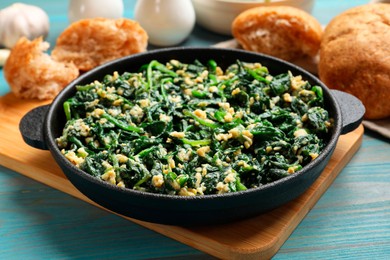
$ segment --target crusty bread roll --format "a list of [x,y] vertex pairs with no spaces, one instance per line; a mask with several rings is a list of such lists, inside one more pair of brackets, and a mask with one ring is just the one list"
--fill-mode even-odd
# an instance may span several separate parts
[[49,47],[49,43],[43,41],[41,37],[31,41],[24,37],[23,36],[12,49],[10,54],[4,66],[4,75],[12,91],[17,97],[43,100],[46,99],[52,99],[69,83],[79,75],[79,71],[73,63],[63,63],[54,61],[48,54],[44,53]]
[[389,100],[390,94],[390,5],[386,4],[368,4],[350,9],[339,15],[334,18],[325,29],[320,51],[319,72],[319,77],[328,87],[338,89],[353,94],[362,101],[366,108],[365,119],[380,119],[390,116],[390,104]]
[[274,56],[286,60],[291,60],[308,56],[313,57],[318,53],[321,41],[323,30],[321,25],[314,17],[302,10],[294,7],[286,6],[267,6],[263,7],[257,7],[249,9],[243,12],[236,17],[232,24],[232,33],[234,37],[244,49],[252,51],[259,52]]
[[148,37],[144,29],[136,22],[132,20],[123,18],[118,19],[98,18],[91,18],[78,21],[73,23],[60,34],[57,40],[56,45],[52,52],[52,57],[58,61],[67,62],[72,62],[82,71],[87,71],[95,67],[111,60],[132,54],[142,52],[146,50]]

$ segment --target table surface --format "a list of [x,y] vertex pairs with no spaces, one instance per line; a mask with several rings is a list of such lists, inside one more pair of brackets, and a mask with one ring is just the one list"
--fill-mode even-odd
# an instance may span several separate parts
[[[49,187],[25,177],[0,165],[0,259],[7,259],[124,259],[212,259],[211,256],[171,239]],[[390,141],[372,132],[366,131],[361,148],[314,207],[287,240],[273,259],[306,259],[310,258],[333,259],[343,258],[360,259],[390,259]],[[68,25],[67,12],[67,1],[24,0],[23,2],[40,6],[49,14],[51,27],[47,40],[53,46],[60,32]],[[336,15],[347,9],[368,2],[360,0],[349,1],[317,0],[314,7],[313,14],[322,24],[326,24]],[[197,26],[190,37],[183,45],[206,46],[228,39],[228,37],[213,34]],[[125,17],[133,18],[134,0],[125,0]],[[0,95],[8,94],[9,88],[0,69]],[[2,0],[0,4],[1,9],[15,1]]]

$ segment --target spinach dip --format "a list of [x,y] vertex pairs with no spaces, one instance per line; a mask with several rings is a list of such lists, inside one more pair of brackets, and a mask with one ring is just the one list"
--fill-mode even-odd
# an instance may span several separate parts
[[72,163],[87,173],[119,187],[164,194],[190,196],[235,192],[261,186],[295,173],[318,156],[324,147],[332,124],[324,105],[321,86],[312,86],[299,75],[293,75],[289,72],[272,76],[267,68],[258,63],[238,61],[223,70],[213,59],[204,64],[196,60],[190,64],[172,60],[164,64],[155,60],[143,66],[136,72],[115,73],[105,76],[103,80],[77,86],[76,94],[63,104],[67,121],[62,134],[56,141],[64,156]]

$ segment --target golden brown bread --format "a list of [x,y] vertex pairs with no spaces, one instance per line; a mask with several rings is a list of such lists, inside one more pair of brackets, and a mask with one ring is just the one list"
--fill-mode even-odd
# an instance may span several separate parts
[[286,6],[267,6],[265,7],[256,7],[245,11],[238,15],[232,24],[232,33],[234,37],[244,49],[252,51],[259,52],[278,57],[285,60],[291,60],[307,56],[314,56],[318,53],[321,41],[323,31],[322,27],[314,17],[302,10],[294,7]]
[[350,93],[354,95],[362,101],[366,108],[365,119],[378,119],[390,116],[390,5],[386,4],[368,4],[348,10],[334,18],[325,29],[320,51],[319,72],[319,77],[328,87],[341,90]]
[[36,98],[41,100],[54,98],[64,87],[79,75],[79,71],[74,64],[69,63],[69,64],[54,61],[48,54],[44,53],[49,47],[49,43],[43,41],[41,37],[31,41],[24,37],[22,37],[12,49],[10,54],[4,66],[4,75],[13,93],[17,96],[23,98]]
[[148,37],[143,28],[136,22],[132,20],[123,18],[119,19],[94,18],[77,21],[73,23],[60,34],[57,40],[56,45],[52,53],[52,57],[58,61],[67,62],[73,62],[81,71],[87,71],[95,67],[111,60],[132,54],[142,52],[146,50]]

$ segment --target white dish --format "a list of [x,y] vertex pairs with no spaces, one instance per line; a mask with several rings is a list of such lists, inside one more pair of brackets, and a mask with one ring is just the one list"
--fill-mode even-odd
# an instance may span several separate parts
[[314,4],[314,0],[243,0],[192,0],[196,14],[196,20],[199,25],[211,31],[225,35],[231,35],[231,24],[236,16],[247,9],[259,6],[276,5],[284,5],[296,7],[304,10],[309,13],[311,13]]

